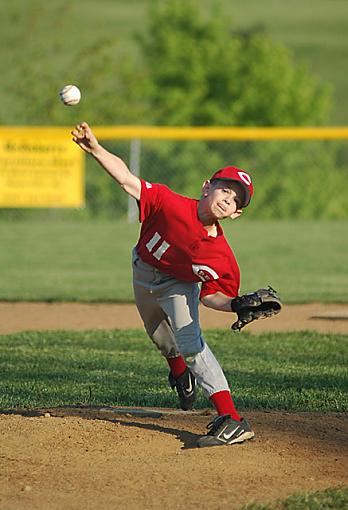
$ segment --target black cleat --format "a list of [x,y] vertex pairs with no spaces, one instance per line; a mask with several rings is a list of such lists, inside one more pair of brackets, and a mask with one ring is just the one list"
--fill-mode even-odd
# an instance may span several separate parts
[[196,382],[195,378],[190,371],[189,368],[186,368],[185,372],[177,378],[174,377],[170,371],[169,376],[169,383],[172,389],[177,391],[180,401],[180,405],[183,410],[192,410],[193,406],[196,399]]
[[198,447],[202,447],[226,445],[243,442],[254,437],[254,433],[246,419],[243,418],[240,422],[232,419],[230,415],[225,415],[221,416],[217,416],[207,427],[209,431],[207,435],[199,437],[197,444]]

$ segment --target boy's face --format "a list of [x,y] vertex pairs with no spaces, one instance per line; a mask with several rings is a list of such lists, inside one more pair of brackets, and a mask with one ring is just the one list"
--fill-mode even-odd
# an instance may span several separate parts
[[244,192],[241,186],[236,181],[227,181],[218,180],[211,182],[207,181],[203,187],[203,192],[201,200],[203,201],[205,210],[209,214],[218,221],[225,218],[237,218],[242,212],[241,204],[243,203],[243,196]]

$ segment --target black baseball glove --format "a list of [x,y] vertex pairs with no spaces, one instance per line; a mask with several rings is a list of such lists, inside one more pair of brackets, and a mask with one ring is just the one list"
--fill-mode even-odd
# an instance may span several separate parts
[[230,327],[234,330],[240,330],[245,326],[255,320],[262,318],[270,317],[280,312],[282,305],[281,301],[275,290],[269,286],[268,289],[263,288],[251,293],[245,294],[231,300],[231,310],[236,313],[239,319]]

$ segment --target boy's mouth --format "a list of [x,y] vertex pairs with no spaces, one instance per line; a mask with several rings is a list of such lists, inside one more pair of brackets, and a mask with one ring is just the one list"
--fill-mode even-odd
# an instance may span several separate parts
[[217,208],[223,213],[226,213],[226,209],[222,206],[219,204],[217,204]]

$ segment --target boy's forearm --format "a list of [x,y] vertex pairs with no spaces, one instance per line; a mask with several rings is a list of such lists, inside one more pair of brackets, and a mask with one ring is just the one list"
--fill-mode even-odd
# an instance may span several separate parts
[[83,122],[76,125],[72,132],[74,142],[78,145],[87,153],[93,156],[95,159],[116,182],[131,196],[137,200],[140,200],[141,192],[141,182],[139,178],[130,172],[127,166],[122,159],[111,153],[101,146],[87,122]]
[[100,165],[105,169],[108,174],[112,177],[122,186],[125,182],[128,176],[129,170],[125,163],[120,158],[106,150],[104,147],[98,144],[97,148],[93,150],[91,154]]
[[220,311],[231,312],[231,302],[233,298],[229,297],[224,294],[220,292],[216,292],[218,293],[208,295],[203,297],[201,301],[204,306]]
[[125,191],[138,200],[139,200],[141,187],[140,180],[135,175],[131,173],[129,169],[122,159],[106,150],[102,145],[99,144],[91,153],[94,158],[104,169]]

